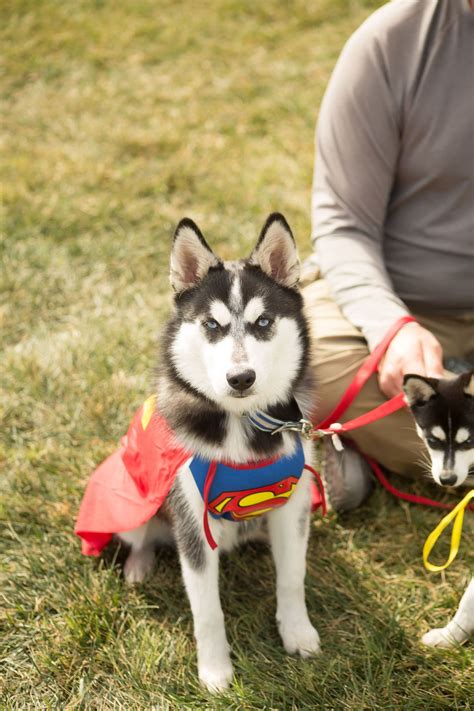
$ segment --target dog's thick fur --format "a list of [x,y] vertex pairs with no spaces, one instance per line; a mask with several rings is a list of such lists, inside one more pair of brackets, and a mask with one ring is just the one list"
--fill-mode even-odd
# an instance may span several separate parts
[[[418,433],[427,446],[431,460],[431,474],[436,482],[443,486],[459,486],[472,479],[474,467],[474,373],[470,372],[451,379],[426,378],[416,375],[406,375],[404,379],[404,389],[407,400],[415,419]],[[472,579],[462,598],[456,614],[445,627],[432,629],[424,635],[423,642],[430,646],[448,647],[465,642],[474,634],[474,579]]]
[[[252,428],[243,415],[261,409],[282,420],[296,420],[306,413],[311,393],[308,328],[303,313],[303,300],[297,288],[299,266],[295,244],[290,228],[282,215],[274,214],[267,219],[254,250],[247,260],[224,263],[213,253],[197,226],[189,219],[182,220],[176,229],[171,256],[171,281],[175,294],[175,307],[162,342],[161,369],[157,386],[158,408],[186,450],[211,460],[244,463],[276,455],[292,454],[296,443],[294,433],[270,434]],[[242,541],[258,537],[269,539],[277,571],[277,620],[285,651],[306,657],[319,651],[319,638],[307,615],[304,592],[305,560],[309,529],[310,501],[310,477],[305,470],[287,504],[249,522],[235,522],[210,518],[211,532],[219,547],[212,551],[202,531],[203,503],[187,464],[181,468],[163,509],[147,525],[119,536],[132,547],[124,569],[129,582],[141,581],[153,565],[156,540],[174,540],[177,544],[184,581],[193,614],[200,680],[213,691],[227,687],[233,676],[218,588],[219,555]],[[305,457],[308,462],[311,450],[305,447]]]

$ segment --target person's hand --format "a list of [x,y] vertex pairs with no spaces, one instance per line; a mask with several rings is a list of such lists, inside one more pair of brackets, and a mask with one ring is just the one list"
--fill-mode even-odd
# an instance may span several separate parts
[[402,391],[403,377],[407,372],[428,377],[443,377],[442,348],[438,341],[431,332],[414,322],[410,322],[402,327],[392,340],[379,366],[378,380],[380,388],[385,395],[390,398],[395,396]]

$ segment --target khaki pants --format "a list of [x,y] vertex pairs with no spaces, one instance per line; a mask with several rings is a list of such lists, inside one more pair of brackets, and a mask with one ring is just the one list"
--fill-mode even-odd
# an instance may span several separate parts
[[[302,292],[305,300],[306,312],[310,322],[313,344],[312,360],[316,375],[318,403],[317,410],[317,421],[321,421],[335,406],[368,353],[367,345],[359,330],[348,321],[330,296],[326,282],[320,279],[305,287]],[[415,475],[427,469],[422,466],[422,458],[426,461],[426,451],[422,442],[416,433],[412,416],[407,410],[400,410],[386,418],[351,433],[351,437],[361,450],[392,471],[404,475]],[[415,313],[418,322],[433,333],[442,345],[444,357],[458,357],[474,362],[474,312],[454,317],[438,316]],[[356,417],[381,404],[386,400],[379,388],[376,376],[372,376],[344,415],[343,421]]]

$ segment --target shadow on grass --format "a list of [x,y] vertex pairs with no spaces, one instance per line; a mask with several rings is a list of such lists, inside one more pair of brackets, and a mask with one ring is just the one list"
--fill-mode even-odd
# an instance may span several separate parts
[[11,574],[5,588],[8,642],[12,651],[5,659],[5,681],[14,701],[35,693],[37,701],[66,708],[69,700],[83,699],[86,709],[102,702],[107,709],[119,700],[125,707],[146,708],[289,709],[469,708],[472,695],[472,646],[454,650],[424,650],[417,640],[428,624],[446,619],[461,595],[463,557],[450,573],[452,585],[423,573],[419,551],[425,534],[439,519],[439,512],[401,506],[379,490],[369,503],[358,511],[343,517],[314,518],[307,563],[306,595],[310,617],[320,633],[323,653],[310,661],[289,657],[284,652],[275,622],[275,576],[272,557],[267,546],[251,544],[221,558],[220,590],[236,677],[231,690],[214,699],[198,685],[191,614],[174,549],[159,548],[155,573],[146,584],[130,588],[124,584],[120,571],[127,551],[114,543],[98,561],[81,557],[64,513],[58,511],[56,525],[32,514],[28,528],[26,514],[18,521],[7,549]]
[[[304,660],[286,656],[275,623],[275,576],[271,553],[266,545],[250,544],[224,557],[221,562],[220,590],[235,672],[235,680],[232,689],[213,700],[213,708],[298,709],[302,708],[373,709],[405,707],[409,709],[468,708],[472,692],[464,681],[471,658],[469,649],[447,651],[423,649],[419,643],[419,620],[427,601],[425,591],[410,576],[414,547],[397,547],[397,556],[384,561],[376,544],[365,536],[368,523],[372,532],[383,513],[367,506],[356,513],[322,523],[316,519],[309,549],[306,595],[310,617],[320,633],[323,653],[314,659]],[[198,686],[196,667],[196,657],[192,641],[192,619],[181,576],[177,555],[172,548],[159,548],[157,558],[157,568],[151,580],[136,590],[145,603],[145,618],[152,624],[158,621],[173,630],[177,637],[186,637],[189,655],[178,663],[186,665],[181,679],[165,696],[170,703],[179,699],[192,705],[208,703],[211,697]],[[127,553],[123,548],[111,546],[106,555],[109,564],[123,564]],[[399,520],[393,528],[394,537],[405,526]],[[382,546],[388,551],[394,540],[389,537]],[[385,503],[384,494],[376,494],[376,503]],[[397,505],[389,501],[389,508],[396,511]],[[406,592],[408,600],[400,594],[400,589]]]

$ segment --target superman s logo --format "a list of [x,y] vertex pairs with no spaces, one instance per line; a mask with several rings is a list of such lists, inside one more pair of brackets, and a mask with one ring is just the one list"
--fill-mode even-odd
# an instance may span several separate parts
[[209,503],[209,510],[216,515],[229,514],[234,520],[240,520],[257,516],[270,511],[285,504],[293,492],[298,482],[298,477],[290,476],[276,483],[257,488],[247,489],[240,491],[223,492]]

